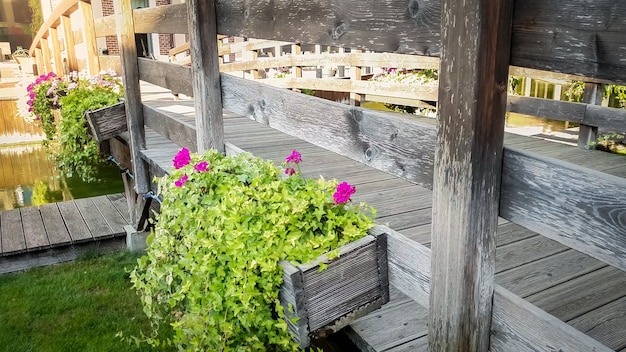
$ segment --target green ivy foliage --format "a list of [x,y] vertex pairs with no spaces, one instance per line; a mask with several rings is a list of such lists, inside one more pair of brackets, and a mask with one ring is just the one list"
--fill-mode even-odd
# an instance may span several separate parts
[[77,175],[85,182],[96,182],[97,165],[102,162],[97,142],[89,133],[83,113],[88,110],[94,110],[118,103],[120,95],[107,87],[93,86],[88,88],[79,88],[68,90],[66,95],[61,98],[61,114],[62,118],[58,126],[57,137],[59,147],[56,154],[56,164],[67,176]]
[[[97,181],[96,177],[98,165],[102,162],[97,143],[89,133],[87,122],[83,115],[85,111],[94,110],[115,104],[123,95],[122,83],[114,77],[114,73],[108,72],[91,77],[87,77],[85,73],[72,72],[67,80],[50,73],[40,76],[31,84],[27,87],[28,99],[26,103],[29,108],[30,116],[24,118],[30,121],[38,121],[46,135],[43,145],[48,147],[56,162],[56,166],[67,176],[78,175],[84,182],[92,182]],[[61,118],[55,119],[53,110],[59,110]]]
[[[151,320],[153,331],[141,338],[153,346],[171,345],[182,351],[294,351],[299,350],[289,333],[278,298],[282,278],[281,259],[297,264],[310,261],[318,256],[364,236],[373,225],[374,210],[364,204],[336,204],[333,199],[337,181],[304,179],[297,170],[289,168],[295,175],[290,177],[274,164],[246,153],[226,157],[214,150],[201,155],[192,155],[187,165],[158,180],[162,204],[154,229],[148,239],[149,248],[130,277],[144,305],[144,311]],[[171,325],[174,337],[165,339],[158,336],[159,327]]]

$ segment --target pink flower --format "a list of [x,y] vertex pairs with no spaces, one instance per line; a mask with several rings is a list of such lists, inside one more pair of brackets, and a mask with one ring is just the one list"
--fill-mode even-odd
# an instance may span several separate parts
[[173,166],[174,164],[175,169],[179,169],[189,164],[190,162],[190,153],[188,149],[184,148],[183,147],[176,155],[173,160]]
[[208,168],[208,164],[206,161],[202,161],[194,165],[194,169],[199,172],[206,172],[210,171]]
[[346,182],[343,182],[336,186],[336,191],[333,195],[334,200],[336,204],[341,204],[345,203],[349,201],[352,194],[354,194],[356,190],[355,187]]
[[175,181],[175,186],[177,187],[181,187],[186,183],[188,179],[188,175],[187,174],[183,174],[185,175],[181,176],[179,180]]
[[295,174],[296,172],[294,168],[289,167],[284,170],[284,172],[285,174],[291,176]]
[[294,149],[289,156],[286,157],[285,161],[289,163],[290,162],[296,163],[297,164],[301,162],[302,160],[301,154],[296,150]]

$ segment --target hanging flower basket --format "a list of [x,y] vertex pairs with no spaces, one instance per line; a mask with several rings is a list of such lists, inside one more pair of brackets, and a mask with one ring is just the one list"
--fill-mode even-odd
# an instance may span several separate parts
[[119,103],[106,107],[91,111],[86,111],[84,115],[88,123],[91,135],[99,142],[107,140],[115,136],[128,130],[124,102]]

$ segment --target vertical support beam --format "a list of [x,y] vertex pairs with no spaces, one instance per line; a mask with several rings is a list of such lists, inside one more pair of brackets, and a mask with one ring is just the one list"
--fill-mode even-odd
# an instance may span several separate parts
[[[353,80],[361,80],[362,78],[362,68],[359,66],[354,66],[350,67],[350,79]],[[360,106],[363,96],[360,94],[352,92],[350,92],[350,105],[355,106]],[[350,53],[362,53],[362,50],[357,50],[359,49],[354,50],[354,49],[350,51],[352,52]]]
[[[135,177],[135,189],[138,194],[142,195],[146,193],[150,190],[150,185],[147,167],[141,158],[140,151],[146,148],[144,120],[139,81],[139,75],[137,53],[131,0],[120,0],[120,4],[117,15],[117,23],[118,41],[121,45],[120,53],[123,71],[122,77],[125,90],[125,106],[128,129],[130,134],[131,154],[133,170]],[[136,208],[129,211],[134,212]]]
[[73,71],[78,71],[78,65],[75,50],[75,44],[74,37],[72,29],[71,20],[69,16],[62,16],[62,22],[64,33],[65,46],[65,50],[67,55],[69,68],[70,72]]
[[84,20],[83,34],[83,38],[87,48],[87,57],[88,71],[91,75],[95,75],[99,73],[100,69],[96,38],[95,29],[92,7],[91,3],[83,1],[79,1],[78,4]]
[[[595,105],[601,105],[602,103],[603,88],[602,85],[595,83],[585,83],[583,95],[583,102],[588,104]],[[591,126],[580,124],[579,130],[578,145],[579,148],[588,149],[590,148],[590,143],[596,142],[598,135],[598,127]]]
[[51,57],[49,45],[48,40],[44,38],[41,39],[41,44],[43,56],[43,62],[46,73],[51,72],[52,72]]
[[35,55],[37,63],[37,74],[40,75],[44,74],[44,72],[43,72],[45,68],[43,60],[43,52],[41,48],[35,48]]
[[[300,44],[292,44],[291,47],[291,55],[295,56],[296,55],[301,55],[302,53]],[[301,78],[302,76],[302,67],[298,66],[294,66],[292,74],[294,78]]]
[[186,0],[189,24],[190,46],[193,82],[194,102],[196,117],[198,152],[213,148],[221,152],[225,151],[223,136],[224,134],[218,52],[215,0]]
[[513,2],[504,0],[443,0],[442,13],[442,44],[439,89],[439,110],[433,192],[432,257],[432,272],[430,296],[429,351],[488,351],[494,283],[495,247],[502,160]]
[[61,48],[59,40],[57,28],[51,27],[49,30],[49,36],[52,42],[54,61],[55,73],[60,76],[63,76],[64,74],[63,64],[61,56]]

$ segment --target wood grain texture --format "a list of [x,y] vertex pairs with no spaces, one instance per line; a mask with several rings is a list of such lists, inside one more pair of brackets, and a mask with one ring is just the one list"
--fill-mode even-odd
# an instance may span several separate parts
[[68,231],[73,243],[86,241],[93,239],[93,237],[89,229],[86,225],[84,220],[74,201],[69,201],[67,202],[62,202],[57,204],[67,228]]
[[494,294],[493,317],[490,350],[495,352],[522,351],[587,351],[608,352],[613,350],[605,346],[581,332],[527,302],[500,286],[496,286]]
[[442,49],[439,82],[437,133],[433,187],[432,250],[432,272],[430,297],[429,350],[433,352],[446,351],[486,351],[489,347],[491,312],[496,257],[495,253],[502,150],[503,143],[511,33],[513,2],[444,0],[442,10]]
[[192,82],[196,120],[197,150],[201,152],[212,148],[224,153],[224,136],[222,102],[219,67],[219,58],[214,54],[218,51],[217,38],[217,18],[215,10],[215,1],[193,0],[187,0],[187,8],[189,29]]
[[117,10],[120,21],[117,22],[118,42],[120,45],[120,51],[122,63],[124,68],[122,77],[125,90],[125,102],[128,131],[129,129],[131,152],[131,158],[133,162],[133,173],[135,177],[135,189],[137,193],[143,194],[149,191],[150,185],[148,173],[140,155],[142,149],[146,149],[143,111],[141,100],[141,94],[139,84],[139,73],[137,61],[137,51],[135,39],[135,30],[133,25],[131,0],[122,0]]
[[190,67],[186,67],[175,64],[142,58],[139,58],[138,62],[139,72],[139,79],[163,87],[172,91],[181,93],[193,97],[193,88],[190,83],[192,80],[192,70]]
[[111,231],[111,234],[115,236],[116,235],[125,234],[124,226],[129,224],[119,212],[107,196],[103,195],[103,196],[92,197],[91,199],[95,206],[106,222]]
[[80,12],[83,20],[83,33],[84,41],[86,45],[88,69],[90,75],[97,75],[100,71],[100,67],[98,57],[98,50],[97,46],[93,12],[91,3],[89,2],[79,1],[78,3]]
[[306,347],[310,345],[308,314],[306,303],[306,298],[303,286],[302,272],[288,262],[284,261],[279,264],[283,267],[283,281],[279,293],[279,299],[283,307],[287,324],[290,331],[301,347]]
[[67,55],[69,67],[70,71],[78,71],[78,65],[75,52],[75,45],[73,32],[71,22],[70,16],[62,16],[61,19],[64,32],[65,50]]
[[326,101],[305,95],[262,85],[258,83],[222,74],[223,102],[224,108],[243,116],[250,118],[286,133],[353,159],[375,168],[409,180],[429,188],[432,181],[432,170],[434,150],[435,130],[433,126],[402,118],[395,114],[363,109]]
[[[43,67],[41,68],[45,68],[46,72],[53,72],[53,70],[51,62],[51,57],[49,45],[48,40],[42,37],[41,41],[41,45],[43,61]],[[58,71],[57,74],[59,74]]]
[[50,244],[44,225],[41,214],[38,207],[25,207],[20,209],[20,214],[22,219],[24,235],[26,246],[29,250],[49,246]]
[[92,135],[97,141],[101,142],[109,139],[120,133],[125,132],[128,130],[126,118],[125,106],[124,102],[120,102],[120,103],[92,111],[86,111],[84,115],[85,115],[87,121]]
[[624,201],[626,197],[626,180],[599,172],[513,148],[507,147],[504,154],[503,182],[501,191],[500,216],[543,235],[626,271],[626,208]]
[[602,340],[609,348],[618,350],[626,347],[626,329],[616,330],[613,326],[615,324],[619,326],[626,327],[626,297],[623,297],[605,305],[599,309],[595,310],[569,321],[569,324],[578,330],[591,336]]
[[148,103],[143,106],[144,117],[146,126],[150,128],[179,146],[187,148],[194,153],[198,151],[197,145],[196,130],[195,126],[188,122],[175,117],[175,115],[161,109],[157,106],[152,106]]
[[2,255],[9,253],[24,251],[26,246],[20,213],[19,209],[15,209],[11,210],[7,210],[0,212],[1,231]]
[[55,204],[45,204],[40,207],[40,210],[44,226],[49,238],[50,244],[53,247],[69,243],[71,242],[70,236],[57,205]]
[[623,71],[624,62],[620,59],[626,52],[626,37],[622,35],[626,29],[626,3],[604,0],[587,3],[583,1],[561,1],[547,2],[539,0],[516,1],[513,25],[513,53],[511,61],[513,65],[546,69],[608,79],[625,81],[625,75],[616,72]]
[[75,199],[74,202],[82,216],[86,225],[91,233],[94,239],[102,237],[111,237],[112,231],[107,222],[94,203],[92,198]]
[[529,302],[543,309],[547,312],[564,321],[569,321],[591,311],[620,298],[626,296],[624,289],[626,286],[626,273],[611,266],[607,266],[598,270],[576,278],[563,284],[554,286],[525,298],[529,301]]
[[57,73],[62,76],[64,73],[63,64],[61,56],[61,48],[59,40],[58,29],[55,27],[51,27],[49,30],[49,37],[52,43],[53,54],[54,62],[54,68]]

